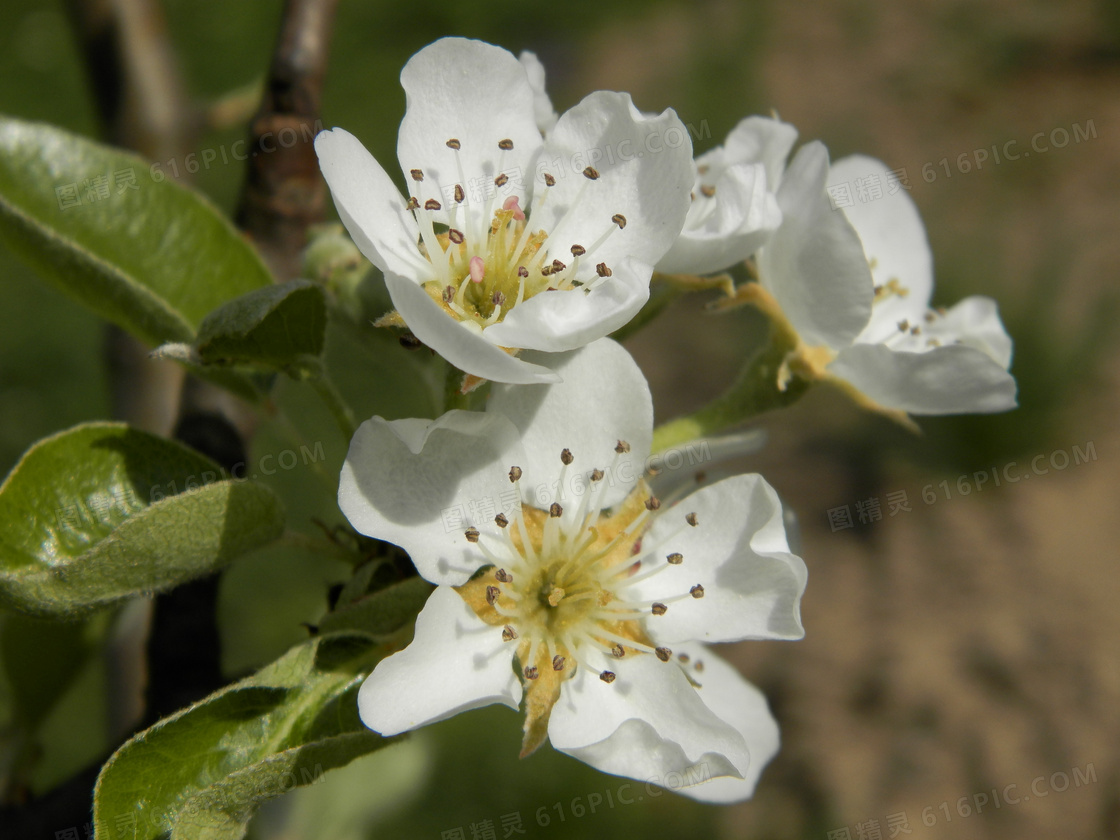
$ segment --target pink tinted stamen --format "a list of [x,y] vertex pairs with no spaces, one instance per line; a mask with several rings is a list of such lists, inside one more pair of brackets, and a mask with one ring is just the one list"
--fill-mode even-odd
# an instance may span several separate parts
[[469,271],[472,282],[481,283],[485,275],[485,267],[483,259],[478,256],[473,256],[469,262]]
[[503,204],[503,210],[513,210],[513,217],[515,220],[522,221],[525,219],[525,215],[519,206],[519,196],[510,196]]

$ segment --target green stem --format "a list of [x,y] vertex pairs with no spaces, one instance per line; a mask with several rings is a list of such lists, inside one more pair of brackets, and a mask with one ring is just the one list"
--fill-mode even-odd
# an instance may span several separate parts
[[[682,294],[683,290],[679,287],[663,282],[655,282],[651,286],[650,298],[633,318],[628,323],[611,333],[610,337],[616,341],[622,342],[639,331],[656,318],[678,297]],[[653,275],[656,281],[659,275]]]
[[450,363],[447,363],[444,390],[444,412],[455,409],[470,410],[472,402],[472,393],[462,394],[461,389],[465,373]]
[[652,449],[655,453],[721,432],[767,411],[788,406],[800,398],[813,381],[795,374],[779,387],[780,376],[784,373],[788,376],[790,356],[799,348],[799,340],[783,317],[771,317],[769,343],[749,357],[731,387],[722,394],[696,412],[668,422],[655,429]]
[[347,441],[353,438],[356,431],[356,422],[352,411],[330,378],[324,367],[321,363],[309,374],[308,381],[325,404]]

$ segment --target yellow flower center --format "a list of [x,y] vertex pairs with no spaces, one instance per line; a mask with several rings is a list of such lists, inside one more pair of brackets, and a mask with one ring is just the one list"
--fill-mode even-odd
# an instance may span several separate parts
[[[550,245],[548,232],[533,226],[531,219],[544,206],[557,180],[550,174],[543,174],[543,185],[537,185],[532,208],[522,210],[518,195],[510,195],[496,208],[500,192],[511,182],[511,173],[501,170],[502,161],[499,157],[499,174],[485,188],[485,196],[470,201],[461,182],[443,191],[444,200],[410,198],[408,204],[420,230],[419,250],[432,265],[434,278],[424,282],[425,291],[456,320],[482,328],[498,322],[516,305],[544,291],[591,290],[613,274],[605,262],[592,262],[592,255],[614,231],[624,228],[627,222],[623,214],[615,214],[597,239],[586,246],[572,243],[562,254]],[[583,170],[585,180],[571,206],[577,207],[585,189],[601,177],[593,167]],[[411,169],[411,176],[416,183],[425,180],[423,169]],[[446,145],[458,154],[462,143],[453,137]],[[498,145],[503,154],[513,148],[512,140],[503,140]],[[472,193],[479,192],[477,183],[471,181]],[[459,179],[465,182],[460,165]]]
[[[555,502],[545,511],[522,503],[511,521],[502,513],[496,519],[501,534],[482,536],[476,528],[467,530],[467,539],[477,544],[490,562],[470,582],[456,589],[483,621],[501,629],[503,641],[516,644],[516,658],[526,686],[526,732],[523,754],[533,751],[546,737],[547,721],[562,685],[580,666],[597,671],[601,681],[612,683],[615,672],[588,664],[588,652],[595,651],[616,659],[652,653],[665,663],[671,659],[671,650],[654,645],[642,623],[647,617],[664,615],[675,600],[704,597],[701,584],[657,601],[631,599],[630,585],[684,561],[680,553],[660,554],[664,546],[648,545],[644,537],[651,516],[661,505],[642,480],[616,508],[606,512],[599,507],[607,477],[615,474],[615,464],[609,472],[593,471],[590,484],[570,511]],[[699,523],[695,514],[681,515],[681,528],[694,527]],[[566,449],[559,487],[565,487],[565,474],[572,455]],[[520,468],[511,469],[511,480],[520,479]],[[621,441],[616,451],[620,455],[629,448]]]

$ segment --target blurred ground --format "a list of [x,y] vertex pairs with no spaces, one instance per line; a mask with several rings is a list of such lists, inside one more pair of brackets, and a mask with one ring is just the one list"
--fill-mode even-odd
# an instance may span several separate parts
[[[911,441],[880,420],[859,415],[837,394],[815,393],[788,413],[765,420],[770,446],[748,464],[770,480],[799,514],[810,582],[802,608],[807,638],[793,645],[736,645],[736,663],[766,690],[782,723],[784,745],[753,801],[723,814],[724,837],[904,837],[900,813],[916,838],[1100,838],[1120,836],[1120,763],[1112,746],[1120,741],[1120,580],[1116,573],[1120,383],[1115,326],[1095,325],[1096,313],[1114,314],[1120,202],[1113,187],[1120,172],[1120,63],[1100,8],[1089,3],[897,4],[774,4],[763,56],[755,58],[767,99],[808,138],[824,138],[836,158],[857,149],[907,170],[934,249],[941,303],[972,292],[996,296],[1018,346],[1014,369],[1022,388],[1020,417],[983,418],[951,431],[946,421],[923,421],[928,437]],[[686,346],[702,335],[718,368],[721,347],[742,346],[740,336],[690,305],[696,329],[643,335],[631,343],[654,380],[658,411],[692,396],[698,363]],[[1042,468],[1091,441],[1099,459],[996,488],[990,478],[978,493],[974,472],[1015,463],[1014,476],[1037,454]],[[976,149],[1030,152],[1030,138],[1041,131],[1046,152],[975,169]],[[686,15],[665,19],[630,37],[643,44],[690,30]],[[1098,136],[1059,149],[1046,142],[1054,129],[1092,123]],[[884,520],[860,525],[856,503],[878,497]],[[832,532],[827,511],[846,504],[856,526]],[[1103,338],[1089,358],[1076,359],[1075,344],[1094,329]],[[888,515],[887,493],[906,490],[912,511]],[[734,3],[706,6],[724,21],[742,12]],[[707,29],[707,48],[727,49],[719,28]],[[925,505],[920,490],[928,484],[935,502]],[[970,496],[962,497],[955,484],[961,474]]]

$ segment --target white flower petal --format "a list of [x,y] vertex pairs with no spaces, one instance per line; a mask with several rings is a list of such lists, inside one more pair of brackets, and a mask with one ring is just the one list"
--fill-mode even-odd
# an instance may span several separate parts
[[857,344],[842,351],[828,367],[827,372],[847,382],[875,402],[887,408],[914,414],[990,413],[1008,410],[1016,406],[1016,384],[1012,376],[996,361],[980,349],[963,345],[945,345],[922,352],[897,351],[881,344]]
[[777,119],[759,116],[751,116],[740,121],[727,137],[723,146],[725,164],[731,164],[740,162],[759,163],[765,167],[768,185],[771,190],[777,190],[781,182],[786,160],[798,136],[797,130],[790,124]]
[[[653,266],[668,249],[681,230],[690,202],[689,196],[694,180],[691,141],[687,130],[671,109],[654,116],[644,115],[635,108],[628,94],[599,90],[562,115],[548,139],[537,167],[536,189],[550,192],[539,212],[532,214],[532,225],[548,231],[548,258],[571,262],[570,246],[577,244],[589,249],[576,276],[583,281],[596,278],[595,265],[604,261],[611,270],[627,255]],[[592,182],[581,173],[587,165],[596,168],[600,177]],[[540,187],[545,172],[557,179],[555,187]],[[616,213],[626,218],[625,229],[612,229]],[[597,248],[594,243],[610,230],[610,236]]]
[[[612,505],[622,500],[642,474],[652,442],[653,407],[647,382],[627,350],[610,339],[601,339],[579,350],[555,354],[526,353],[527,357],[555,371],[564,380],[558,384],[520,386],[494,385],[487,409],[510,419],[519,431],[525,452],[523,500],[544,509],[554,500],[565,506],[591,486],[587,477],[593,469],[607,470],[618,459],[612,474],[603,478],[602,505]],[[574,457],[559,499],[553,484],[559,478],[561,467],[560,452],[567,447]],[[619,457],[614,450],[620,438],[630,444],[630,452]]]
[[779,225],[782,217],[775,197],[770,190],[763,164],[739,163],[726,168],[716,182],[714,196],[708,197],[696,189],[683,232],[659,263],[656,270],[666,273],[706,274],[728,268],[744,260],[761,247]]
[[[738,475],[699,489],[668,510],[661,511],[643,538],[643,551],[656,546],[657,555],[642,563],[662,570],[624,590],[627,599],[651,603],[687,593],[696,583],[704,587],[704,596],[672,602],[664,615],[647,617],[644,625],[656,642],[669,644],[691,640],[721,642],[745,639],[799,639],[804,633],[799,614],[800,600],[806,586],[807,570],[803,561],[789,551],[783,521],[781,504],[774,490],[758,475]],[[677,565],[666,564],[665,557],[671,553],[683,554],[683,562]],[[686,515],[696,512],[698,525],[687,525]]]
[[992,298],[981,296],[970,296],[960,301],[927,327],[929,336],[950,335],[967,345],[981,350],[1006,369],[1010,367],[1012,355],[1012,341],[1000,319],[996,302]]
[[498,345],[553,352],[572,350],[605,336],[628,323],[648,300],[652,266],[624,256],[614,264],[612,276],[590,290],[576,289],[540,293],[511,309],[502,321],[484,329],[486,339]]
[[[673,779],[731,776],[741,777],[750,767],[750,755],[744,739],[734,727],[720,719],[705,705],[676,663],[663,663],[650,654],[620,659],[607,659],[595,652],[562,687],[560,698],[552,710],[549,726],[549,738],[554,747],[605,772],[670,786]],[[609,669],[618,676],[610,685],[599,678],[600,671]]]
[[465,539],[464,531],[472,525],[484,531],[497,529],[492,521],[477,521],[476,511],[502,509],[502,494],[509,492],[508,469],[526,459],[515,427],[501,415],[453,410],[433,421],[413,419],[389,422],[377,416],[363,423],[354,436],[340,476],[339,505],[351,524],[361,533],[397,544],[407,551],[423,578],[438,584],[460,584],[487,562],[481,551]]
[[883,162],[867,156],[853,155],[834,162],[829,173],[829,185],[846,184],[858,191],[857,181],[879,186],[882,194],[863,202],[857,201],[842,210],[859,236],[876,286],[885,286],[894,279],[907,294],[889,296],[876,303],[868,326],[857,340],[872,343],[880,341],[897,331],[897,323],[905,319],[918,324],[927,310],[933,289],[932,255],[925,229],[917,208],[906,189],[899,187],[893,195],[889,194],[890,170]]
[[540,134],[545,135],[555,126],[558,116],[546,91],[546,70],[534,52],[524,51],[519,54],[518,59],[526,70],[528,80],[534,94],[534,114]]
[[[990,297],[972,296],[961,301],[950,309],[937,312],[928,309],[920,319],[908,319],[905,323],[907,330],[901,329],[902,324],[894,324],[890,334],[881,342],[897,352],[924,353],[943,345],[962,344],[980,350],[1006,369],[1011,364],[1012,342],[1000,320],[996,303]],[[874,343],[861,341],[856,343]]]
[[[689,656],[689,674],[700,686],[697,690],[699,697],[716,716],[733,726],[745,740],[750,754],[750,765],[743,770],[743,778],[722,777],[694,785],[674,789],[681,794],[704,802],[727,803],[745,800],[753,795],[761,772],[777,753],[780,743],[779,728],[769,709],[765,696],[733,667],[710,649],[698,644],[676,645],[673,654]],[[702,663],[702,670],[692,670],[697,662]]]
[[358,699],[359,714],[366,726],[385,736],[391,736],[442,720],[464,711],[500,702],[517,711],[522,695],[521,684],[512,667],[513,648],[502,641],[501,629],[484,624],[452,587],[440,586],[431,595],[417,618],[414,638],[408,647],[380,662],[360,688]]
[[330,189],[340,217],[358,248],[377,268],[423,280],[435,276],[431,264],[421,256],[416,246],[418,229],[398,190],[382,167],[353,135],[340,127],[317,134],[315,148],[323,175]]
[[[437,220],[446,221],[449,197],[458,183],[464,188],[467,203],[480,198],[500,173],[508,174],[510,181],[502,195],[516,195],[525,200],[530,191],[532,159],[542,144],[534,116],[536,100],[524,66],[508,51],[480,41],[444,37],[416,53],[402,69],[401,82],[406,94],[406,111],[398,136],[398,157],[410,189],[422,205],[434,197],[445,208],[434,215]],[[458,139],[462,147],[457,153],[446,145],[449,139]],[[425,179],[417,183],[410,175],[412,169],[421,169]],[[513,149],[500,151],[500,140],[513,140]]]
[[775,296],[784,313],[806,344],[827,346],[836,349],[847,346],[861,333],[870,318],[873,289],[870,270],[857,234],[842,212],[832,210],[825,186],[829,168],[827,149],[818,142],[811,142],[799,150],[785,173],[778,191],[778,202],[783,216],[782,223],[759,255],[759,271],[762,285]]
[[538,365],[528,363],[508,353],[492,342],[482,332],[453,319],[419,286],[406,278],[386,273],[384,281],[395,306],[409,328],[421,341],[459,369],[483,378],[495,381],[521,384],[557,381],[555,374]]

